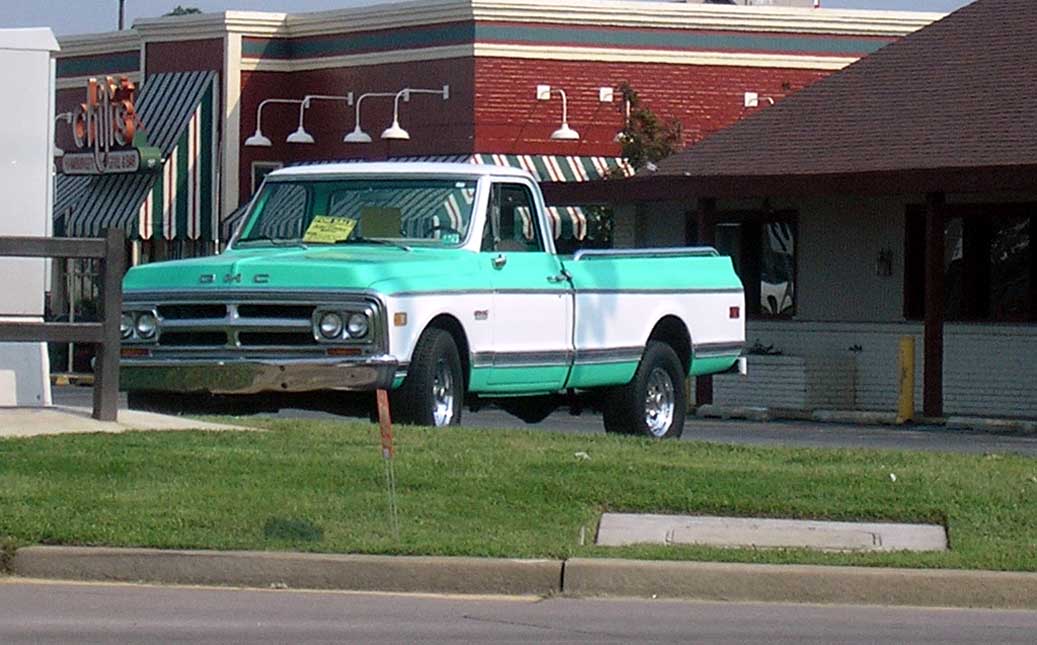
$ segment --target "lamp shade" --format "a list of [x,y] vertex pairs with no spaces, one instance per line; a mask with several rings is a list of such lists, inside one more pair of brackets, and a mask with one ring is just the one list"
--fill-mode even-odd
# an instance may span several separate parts
[[354,130],[345,135],[343,139],[343,143],[370,143],[372,140],[369,134],[365,133],[358,125]]
[[301,125],[297,130],[288,136],[286,140],[289,143],[312,144],[316,141],[314,139]]
[[553,140],[578,140],[580,137],[577,131],[570,128],[568,124],[563,122],[560,128],[554,131],[549,137]]
[[271,147],[272,143],[270,139],[263,135],[261,131],[256,130],[254,134],[246,139],[244,145],[251,147]]
[[409,140],[410,136],[408,132],[401,127],[398,122],[394,120],[393,124],[381,134],[381,139],[394,140]]

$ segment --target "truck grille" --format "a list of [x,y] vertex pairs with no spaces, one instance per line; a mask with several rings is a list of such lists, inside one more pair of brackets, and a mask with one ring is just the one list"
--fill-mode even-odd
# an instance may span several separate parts
[[289,294],[282,300],[264,300],[268,295],[259,295],[247,302],[240,301],[245,294],[226,294],[226,302],[218,302],[216,293],[199,302],[188,294],[181,302],[174,296],[163,294],[152,299],[142,294],[131,296],[125,301],[124,310],[131,311],[150,308],[156,313],[159,320],[157,339],[150,344],[153,348],[195,352],[213,350],[227,351],[255,349],[275,351],[279,348],[291,350],[321,351],[328,345],[314,338],[313,320],[316,310],[330,307],[347,311],[366,311],[371,318],[371,333],[363,339],[344,342],[374,349],[384,337],[383,323],[378,302],[360,295],[330,299],[324,294]]

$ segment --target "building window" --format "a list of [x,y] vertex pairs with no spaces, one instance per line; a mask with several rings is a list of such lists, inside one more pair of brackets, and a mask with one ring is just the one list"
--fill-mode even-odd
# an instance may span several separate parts
[[[1032,250],[1031,240],[1037,228],[1037,204],[948,205],[944,226],[945,239],[944,256],[944,317],[951,321],[972,321],[1019,322],[1037,320],[1037,309],[1034,305],[1037,285],[1037,258]],[[905,318],[922,319],[925,313],[925,277],[926,257],[925,214],[924,207],[914,206],[908,209],[906,221]]]
[[719,212],[715,232],[715,246],[721,254],[730,255],[736,270],[744,285],[747,315],[757,318],[791,317],[795,314],[796,304],[797,231],[795,212],[775,212],[759,211],[742,213]]
[[267,174],[279,169],[283,168],[284,164],[280,162],[257,162],[252,162],[251,169],[251,195],[254,195],[261,185]]

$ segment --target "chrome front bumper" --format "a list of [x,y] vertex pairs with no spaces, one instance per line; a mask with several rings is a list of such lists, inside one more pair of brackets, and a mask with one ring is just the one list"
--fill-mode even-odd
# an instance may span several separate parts
[[271,391],[288,392],[302,392],[324,390],[368,391],[391,388],[399,367],[396,357],[384,355],[358,358],[317,358],[283,359],[266,358],[188,359],[122,359],[120,366],[120,390],[131,390],[190,392],[207,392],[217,394],[252,394]]

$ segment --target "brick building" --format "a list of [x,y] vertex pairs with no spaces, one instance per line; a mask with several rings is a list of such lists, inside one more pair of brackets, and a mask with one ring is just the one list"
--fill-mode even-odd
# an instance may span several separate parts
[[[81,104],[89,77],[126,76],[138,84],[138,114],[150,146],[159,150],[158,166],[142,172],[96,176],[59,175],[55,208],[58,231],[89,236],[110,225],[124,227],[135,241],[135,256],[144,259],[210,252],[226,239],[228,227],[266,172],[283,164],[329,160],[443,156],[476,162],[523,165],[547,180],[588,180],[622,164],[615,135],[624,126],[624,106],[607,92],[627,81],[658,116],[680,120],[687,144],[694,142],[760,108],[746,107],[746,92],[755,93],[761,105],[770,105],[936,19],[934,14],[602,0],[437,0],[395,3],[309,14],[233,12],[140,20],[128,31],[63,38],[57,64],[57,146],[70,151],[77,148],[64,116]],[[399,124],[411,135],[408,141],[377,136],[393,121],[394,94],[407,87],[428,90],[399,103]],[[578,209],[556,210],[558,234],[583,235]],[[559,89],[566,93],[568,124],[579,138],[560,141],[550,135],[563,123]],[[372,143],[343,142],[357,122],[357,99],[370,92],[360,104],[359,122]],[[244,145],[256,133],[260,104],[269,98],[296,102],[269,102],[261,112],[261,145]],[[286,141],[301,125],[307,144]],[[538,100],[539,85],[550,85],[549,100]]]

